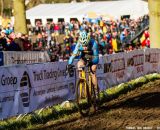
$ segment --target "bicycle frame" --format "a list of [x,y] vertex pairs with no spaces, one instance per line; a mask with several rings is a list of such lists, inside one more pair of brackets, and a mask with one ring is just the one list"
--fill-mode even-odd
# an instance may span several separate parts
[[[92,90],[91,91],[92,80],[91,69],[92,68],[88,67],[86,72],[85,70],[85,67],[81,67],[82,70],[79,71],[80,74],[81,72],[80,78],[79,76],[80,80],[87,80],[86,73],[88,73],[88,84],[90,96],[91,96],[92,92],[91,94]],[[86,90],[85,88],[82,88],[82,83],[80,86],[80,96],[83,96],[81,95],[82,93],[83,89]],[[86,98],[86,91],[85,90],[84,94]],[[86,83],[85,86],[86,88]]]
[[[86,68],[84,67],[81,68],[83,69],[78,72],[82,74],[79,76],[80,80],[86,80],[86,73],[84,69]],[[80,85],[80,97],[82,97],[82,91],[84,91],[84,93],[83,93],[86,98],[87,93],[86,95],[86,89],[87,85],[85,83],[84,87],[85,87],[84,89],[81,83]]]

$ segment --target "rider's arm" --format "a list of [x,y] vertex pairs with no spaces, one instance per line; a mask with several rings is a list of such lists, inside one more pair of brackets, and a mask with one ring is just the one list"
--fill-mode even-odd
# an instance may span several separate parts
[[84,51],[85,50],[85,46],[84,48],[80,43],[78,50],[79,51]]
[[93,43],[93,49],[92,47],[93,52],[93,56],[92,63],[94,64],[98,64],[99,60],[99,50],[98,43],[96,41],[92,41]]
[[75,48],[71,56],[68,61],[68,64],[72,64],[76,56],[79,56],[80,50],[81,52],[82,46],[79,44],[81,43],[77,43]]
[[101,40],[103,41],[100,41],[99,44],[103,47],[105,47],[106,46],[105,41]]

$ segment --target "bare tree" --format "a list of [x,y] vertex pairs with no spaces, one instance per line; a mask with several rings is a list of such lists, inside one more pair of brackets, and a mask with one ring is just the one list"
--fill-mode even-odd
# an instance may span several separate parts
[[25,0],[15,0],[13,1],[14,7],[14,19],[15,17],[14,28],[15,32],[20,32],[26,34],[27,34],[27,30],[26,19],[26,13],[25,4]]
[[154,48],[160,48],[160,0],[148,0],[149,8],[150,23],[149,27],[150,31],[149,29],[150,33],[151,47]]
[[4,4],[4,0],[1,0],[1,16],[3,16]]

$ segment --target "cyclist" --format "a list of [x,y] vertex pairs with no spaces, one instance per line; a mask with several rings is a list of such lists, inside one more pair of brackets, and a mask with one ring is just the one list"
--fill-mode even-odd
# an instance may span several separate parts
[[[69,59],[67,67],[68,72],[72,71],[73,73],[73,66],[72,64],[75,58],[78,57],[79,59],[78,64],[77,62],[77,66],[79,71],[79,75],[81,75],[80,67],[85,65],[91,67],[92,77],[92,81],[94,86],[96,86],[96,91],[99,91],[97,90],[98,88],[98,84],[96,74],[97,65],[99,61],[99,53],[98,44],[94,38],[89,35],[86,31],[82,31],[79,36],[78,43],[77,43],[72,55],[71,56]],[[89,62],[87,62],[87,59],[89,59]]]

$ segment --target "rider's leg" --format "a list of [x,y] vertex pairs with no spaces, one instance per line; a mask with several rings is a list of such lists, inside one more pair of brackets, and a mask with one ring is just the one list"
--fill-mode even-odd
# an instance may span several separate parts
[[95,87],[96,92],[98,92],[98,82],[96,74],[97,65],[92,65],[91,67],[92,71],[91,75],[92,73],[92,82]]
[[81,77],[81,68],[79,68],[85,65],[85,62],[81,59],[80,59],[77,64],[77,66],[79,73],[79,77]]
[[[79,75],[79,78],[82,79],[81,76],[82,78],[82,68],[80,68],[84,66],[84,61],[80,59],[77,64],[78,71]],[[86,90],[82,87],[85,87],[80,85],[81,86],[80,89],[81,90],[80,95],[81,98],[86,98],[86,94],[85,91],[82,90]]]
[[95,107],[95,112],[98,108],[99,100],[100,99],[99,94],[98,82],[96,74],[97,65],[92,65],[91,67],[92,71],[91,75],[92,73],[92,82],[94,86],[94,88],[96,95],[96,103],[97,105]]

